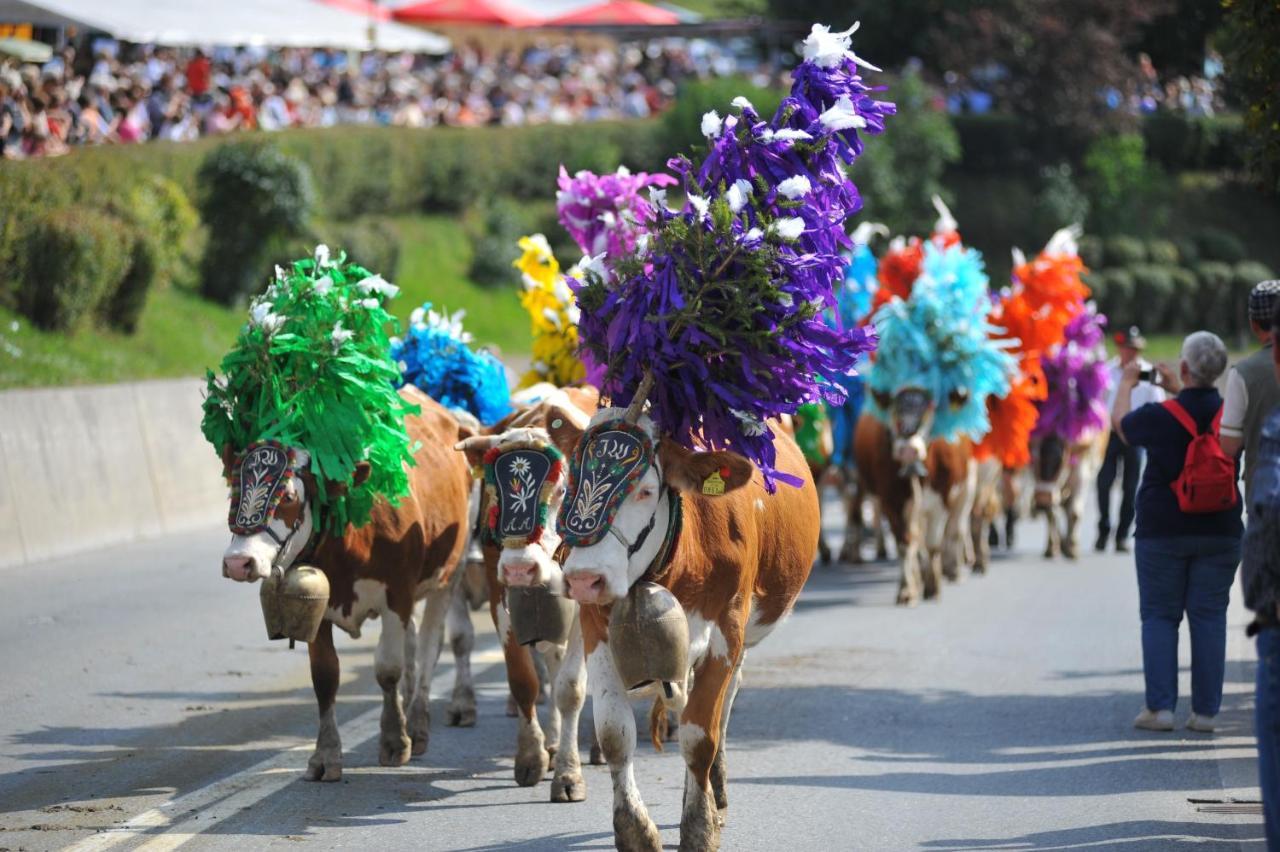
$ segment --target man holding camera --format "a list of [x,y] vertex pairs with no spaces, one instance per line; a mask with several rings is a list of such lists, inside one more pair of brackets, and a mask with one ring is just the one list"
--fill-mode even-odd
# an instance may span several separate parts
[[[1097,491],[1099,512],[1098,535],[1095,550],[1103,553],[1106,549],[1112,532],[1110,506],[1111,491],[1118,473],[1121,473],[1122,497],[1115,532],[1115,549],[1117,553],[1129,553],[1128,537],[1135,517],[1135,498],[1140,479],[1144,451],[1139,447],[1127,445],[1113,430],[1108,440],[1105,457],[1097,478]],[[1136,360],[1139,364],[1141,379],[1133,391],[1131,407],[1135,410],[1148,403],[1164,402],[1165,394],[1158,385],[1160,377],[1153,370],[1152,365],[1140,356],[1147,343],[1136,325],[1116,334],[1114,338],[1119,354],[1108,363],[1110,374],[1110,396],[1108,400],[1108,410],[1112,409],[1124,370]]]
[[1221,445],[1225,454],[1234,458],[1244,449],[1246,507],[1251,507],[1252,475],[1258,463],[1259,440],[1264,420],[1280,402],[1280,386],[1273,363],[1272,315],[1280,301],[1280,280],[1267,280],[1254,285],[1249,297],[1248,312],[1252,332],[1262,344],[1262,348],[1236,364],[1228,374],[1220,432]]

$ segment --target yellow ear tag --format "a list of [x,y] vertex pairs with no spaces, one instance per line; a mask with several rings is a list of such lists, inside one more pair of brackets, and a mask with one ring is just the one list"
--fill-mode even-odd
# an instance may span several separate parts
[[717,496],[724,495],[726,488],[726,484],[719,472],[714,472],[706,478],[702,486],[702,492],[704,495]]

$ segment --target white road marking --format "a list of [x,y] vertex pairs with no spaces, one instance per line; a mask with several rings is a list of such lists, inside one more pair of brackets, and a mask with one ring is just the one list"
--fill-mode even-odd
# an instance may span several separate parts
[[[299,761],[298,752],[309,753],[314,746],[308,743],[284,750],[246,769],[163,803],[119,825],[93,835],[67,847],[66,852],[99,852],[131,841],[138,852],[161,852],[176,849],[203,833],[215,828],[219,822],[295,783],[304,783],[300,780],[305,761]],[[381,706],[368,710],[340,727],[344,753],[349,754],[379,733]],[[504,660],[500,648],[490,648],[472,655],[472,665],[483,665],[481,673]],[[437,682],[452,674],[453,665],[438,671]]]

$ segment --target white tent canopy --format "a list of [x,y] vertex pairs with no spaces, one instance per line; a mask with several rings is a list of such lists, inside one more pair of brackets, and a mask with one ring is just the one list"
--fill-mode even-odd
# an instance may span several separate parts
[[[176,46],[253,45],[369,49],[370,43],[369,18],[314,0],[137,0],[0,0],[0,22],[32,23],[41,26],[61,26],[75,24],[88,29],[99,30],[126,41]],[[450,41],[436,34],[390,22],[377,22],[374,43],[379,49],[437,54],[447,52]]]

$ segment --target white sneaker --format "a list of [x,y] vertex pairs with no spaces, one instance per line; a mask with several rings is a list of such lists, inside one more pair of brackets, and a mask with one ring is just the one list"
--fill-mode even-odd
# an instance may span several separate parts
[[1192,713],[1189,718],[1186,727],[1190,730],[1207,733],[1212,733],[1215,729],[1215,716],[1200,715]]
[[1146,708],[1134,719],[1134,726],[1140,729],[1154,731],[1172,731],[1174,727],[1174,717],[1172,711],[1167,710],[1155,711]]

